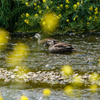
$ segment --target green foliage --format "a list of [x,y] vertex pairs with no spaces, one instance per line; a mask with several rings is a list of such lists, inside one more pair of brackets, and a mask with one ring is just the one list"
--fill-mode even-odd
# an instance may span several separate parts
[[42,16],[47,12],[53,11],[54,12],[57,14],[57,18],[59,19],[59,26],[58,30],[62,30],[67,32],[68,31],[77,31],[75,32],[82,31],[87,31],[94,30],[99,31],[100,27],[99,28],[100,24],[100,0],[1,0],[0,3],[0,23],[1,26],[0,27],[3,27],[11,31],[17,30],[18,31],[24,31],[24,32],[28,31],[32,31],[37,30],[41,28],[40,24],[42,19]]
[[0,16],[1,14],[0,19],[0,27],[2,27],[10,31],[14,31],[18,25],[17,24],[17,23],[20,18],[21,13],[25,12],[29,9],[27,8],[26,10],[26,5],[21,3],[20,1],[14,0],[1,0],[0,3]]

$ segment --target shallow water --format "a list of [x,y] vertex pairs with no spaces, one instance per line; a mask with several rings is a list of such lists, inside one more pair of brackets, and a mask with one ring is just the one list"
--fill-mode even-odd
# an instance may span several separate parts
[[[41,71],[60,71],[61,67],[66,64],[71,65],[75,73],[83,74],[88,72],[89,73],[95,72],[100,73],[100,66],[98,65],[98,61],[100,57],[100,34],[92,34],[88,33],[90,34],[74,34],[76,35],[71,34],[69,35],[67,34],[63,36],[53,36],[53,38],[57,39],[63,42],[71,44],[78,50],[70,54],[55,54],[49,53],[48,48],[38,44],[36,39],[31,40],[30,37],[31,36],[22,36],[20,39],[20,36],[15,37],[11,38],[8,44],[6,51],[0,52],[1,55],[0,60],[0,67],[2,67],[7,68],[8,66],[6,64],[5,58],[8,51],[12,50],[14,45],[16,45],[17,42],[23,42],[27,44],[30,48],[30,53],[28,57],[29,58],[24,59],[23,63],[32,71],[36,71],[34,72]],[[27,95],[25,96],[29,97],[29,100],[41,100],[42,96],[42,90],[49,87],[51,89],[52,93],[49,99],[52,100],[79,100],[98,100],[100,99],[99,92],[95,92],[94,94],[91,94],[91,92],[89,92],[88,88],[83,87],[85,88],[80,89],[81,94],[80,98],[79,96],[69,97],[64,94],[63,91],[64,86],[61,87],[57,86],[54,88],[53,89],[53,85],[44,85],[44,87],[41,83],[38,85],[26,84],[22,83],[24,84],[10,84],[2,85],[1,83],[0,89],[1,93],[4,98],[4,100],[18,100],[22,94]],[[75,91],[78,91],[76,88]],[[89,96],[92,95],[92,97]]]

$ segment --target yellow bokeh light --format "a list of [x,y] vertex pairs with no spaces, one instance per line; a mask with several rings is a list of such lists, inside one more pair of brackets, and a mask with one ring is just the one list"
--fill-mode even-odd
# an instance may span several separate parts
[[92,84],[94,85],[90,85],[89,88],[91,92],[96,92],[98,87],[97,86],[96,84]]
[[49,89],[44,89],[43,91],[43,95],[44,97],[48,97],[51,93],[51,90]]
[[[20,64],[22,65],[16,66],[15,71],[16,69],[16,73],[19,77],[24,75],[30,71],[28,67],[24,65]],[[24,80],[24,77],[23,78]]]
[[24,56],[26,56],[27,57],[29,53],[29,49],[28,45],[27,45],[23,43],[16,43],[18,44],[14,46],[14,53],[17,54]]
[[27,96],[23,95],[22,95],[20,99],[21,100],[29,100]]
[[7,43],[8,43],[9,37],[9,32],[1,28],[0,29],[0,49],[4,49]]
[[76,75],[78,76],[73,77],[73,85],[76,86],[82,86],[83,83],[82,78],[83,77]]
[[13,51],[13,52],[8,54],[7,63],[9,65],[16,65],[20,64],[23,59],[28,56],[29,52],[29,48],[28,45],[27,45],[23,43],[18,43],[14,46]]
[[30,16],[29,13],[26,13],[26,17],[29,17]]
[[[57,19],[57,15],[53,12],[49,13],[46,13],[43,17],[43,19],[41,23],[43,23],[41,25],[43,30],[46,31],[51,32],[55,31],[58,26],[59,20]],[[45,23],[45,24],[44,25],[44,23]]]
[[100,76],[96,73],[92,73],[91,75],[90,73],[90,79],[89,77],[90,82],[93,82],[98,81],[99,77]]
[[63,74],[69,76],[67,75],[72,75],[73,74],[73,70],[71,66],[67,65],[65,65],[61,68],[61,72],[63,72]]
[[64,90],[65,94],[68,95],[72,95],[74,90],[72,86],[70,85],[69,85],[65,87]]
[[1,91],[0,93],[0,100],[3,100],[3,98],[1,94]]

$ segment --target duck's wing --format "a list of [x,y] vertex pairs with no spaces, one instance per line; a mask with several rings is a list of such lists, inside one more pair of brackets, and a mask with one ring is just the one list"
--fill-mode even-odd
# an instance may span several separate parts
[[40,42],[38,43],[43,44],[47,43],[48,39],[42,39],[44,40],[40,40]]
[[54,45],[56,48],[67,49],[73,49],[73,48],[70,44],[64,43],[61,42],[60,44],[60,42]]
[[40,44],[46,43],[50,40],[52,40],[56,43],[58,43],[58,40],[51,38],[48,38],[40,40]]
[[59,42],[59,40],[53,38],[49,38],[48,40],[52,40],[54,43],[55,44]]

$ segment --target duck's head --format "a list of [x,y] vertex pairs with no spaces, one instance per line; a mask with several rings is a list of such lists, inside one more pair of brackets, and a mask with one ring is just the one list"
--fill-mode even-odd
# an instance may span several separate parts
[[40,39],[41,37],[42,36],[38,33],[37,32],[34,36],[34,38]]
[[41,39],[41,35],[38,33],[37,33],[32,37],[30,37],[30,39],[37,38],[37,39]]

